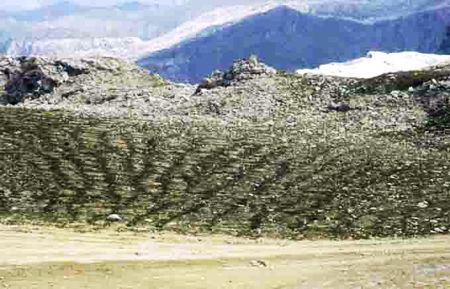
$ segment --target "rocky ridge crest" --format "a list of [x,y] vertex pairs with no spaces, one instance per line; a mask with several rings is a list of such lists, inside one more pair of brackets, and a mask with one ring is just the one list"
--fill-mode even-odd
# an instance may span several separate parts
[[76,114],[85,115],[117,117],[132,117],[149,119],[176,118],[188,121],[199,117],[233,121],[245,119],[263,121],[281,116],[293,123],[304,114],[326,115],[330,113],[348,113],[353,124],[361,121],[369,115],[373,120],[372,127],[411,127],[424,121],[424,114],[439,116],[445,114],[448,104],[450,65],[441,65],[417,71],[389,73],[370,79],[362,79],[315,75],[298,75],[280,72],[258,61],[255,55],[246,59],[236,60],[227,71],[215,71],[196,87],[188,84],[171,83],[136,66],[125,61],[111,58],[69,59],[55,59],[30,57],[14,58],[4,57],[0,59],[0,87],[3,87],[1,102],[6,105],[14,105],[22,107],[49,110],[68,110]]
[[36,57],[1,57],[0,62],[0,84],[2,97],[1,102],[7,105],[16,105],[28,107],[57,106],[70,108],[70,105],[98,104],[111,101],[116,98],[121,97],[127,98],[137,94],[145,92],[159,86],[163,86],[167,83],[156,75],[151,75],[146,71],[126,61],[108,57],[77,59],[59,59]]

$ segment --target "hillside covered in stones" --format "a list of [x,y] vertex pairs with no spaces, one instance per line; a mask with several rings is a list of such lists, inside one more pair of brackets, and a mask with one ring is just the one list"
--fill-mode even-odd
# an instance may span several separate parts
[[317,75],[298,75],[277,71],[261,63],[254,56],[234,62],[227,71],[216,71],[198,85],[171,83],[123,61],[110,58],[75,60],[60,60],[37,58],[0,58],[0,82],[3,87],[0,119],[0,220],[7,223],[26,222],[46,222],[62,224],[85,223],[104,225],[113,213],[126,225],[191,232],[205,231],[249,235],[268,235],[294,238],[331,237],[409,236],[449,232],[450,225],[449,169],[450,163],[450,112],[449,105],[450,83],[450,65],[441,65],[418,71],[392,73],[369,79],[329,77]]

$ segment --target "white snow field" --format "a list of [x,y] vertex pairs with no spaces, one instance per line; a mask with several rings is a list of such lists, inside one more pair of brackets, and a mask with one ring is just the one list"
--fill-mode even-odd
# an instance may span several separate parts
[[405,52],[389,53],[375,51],[371,51],[366,55],[368,56],[345,62],[325,64],[313,69],[301,69],[297,70],[297,74],[317,74],[334,76],[362,78],[370,78],[387,73],[393,72],[417,70],[436,65],[446,62],[450,62],[450,55],[446,55],[428,54],[409,51]]

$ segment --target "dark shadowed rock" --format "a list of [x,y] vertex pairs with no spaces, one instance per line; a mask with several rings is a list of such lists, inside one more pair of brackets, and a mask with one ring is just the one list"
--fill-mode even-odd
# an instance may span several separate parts
[[2,71],[2,76],[4,84],[4,92],[8,103],[13,104],[17,104],[27,98],[33,99],[45,94],[52,93],[56,87],[67,81],[72,76],[88,72],[86,65],[83,68],[80,64],[63,61],[55,61],[43,58],[29,57],[31,58],[22,57],[15,59],[11,58],[2,60],[8,64]]
[[353,109],[347,104],[343,103],[344,104],[336,104],[330,105],[327,107],[329,111],[344,112],[348,112]]
[[167,83],[160,78],[154,76],[134,65],[125,61],[107,57],[99,58],[73,59],[64,59],[60,60],[48,58],[34,57],[21,57],[17,58],[3,57],[0,61],[0,88],[1,103],[14,105],[32,101],[40,103],[57,103],[69,99],[70,102],[75,102],[91,104],[97,104],[117,98],[118,93],[111,93],[120,90],[124,96],[142,93],[142,91],[135,91],[131,85],[132,80],[139,83],[139,87],[153,87]]
[[262,260],[252,260],[250,263],[251,266],[256,267],[267,267],[268,265],[266,261]]

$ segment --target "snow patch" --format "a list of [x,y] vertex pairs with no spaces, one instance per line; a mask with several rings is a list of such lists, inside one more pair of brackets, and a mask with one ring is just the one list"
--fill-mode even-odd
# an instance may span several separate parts
[[325,64],[313,69],[303,69],[297,70],[297,74],[317,74],[344,77],[367,78],[372,78],[387,73],[405,71],[419,70],[431,66],[437,65],[446,62],[450,62],[450,55],[425,54],[411,51],[394,53],[388,53],[376,51],[370,51],[367,56],[346,62]]

